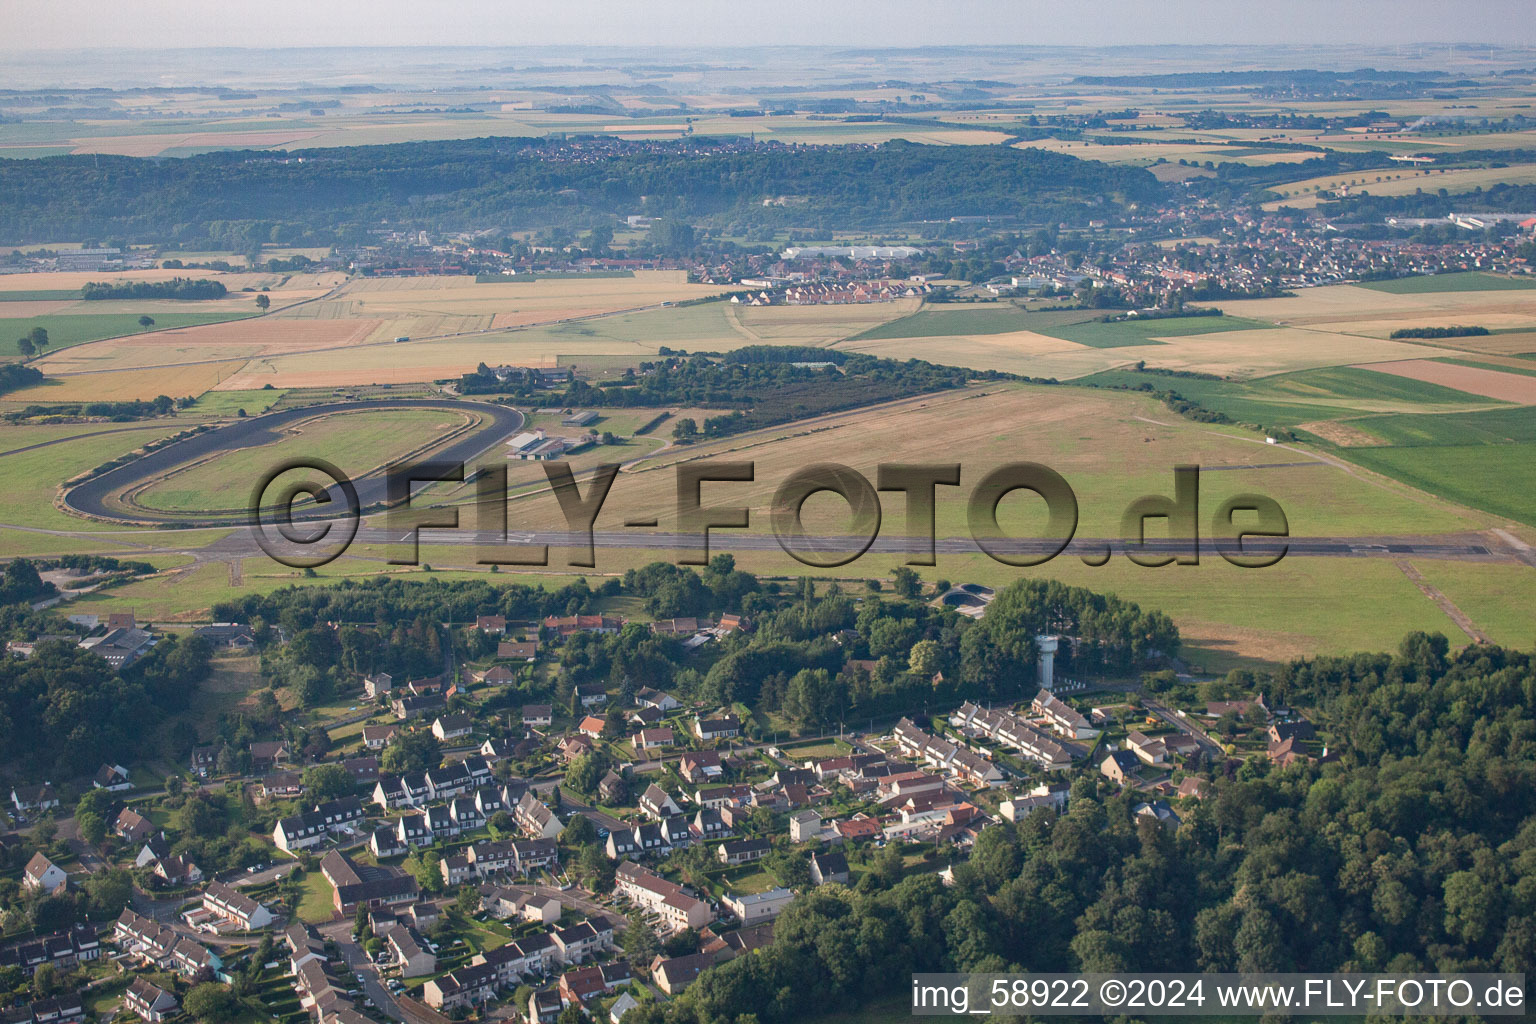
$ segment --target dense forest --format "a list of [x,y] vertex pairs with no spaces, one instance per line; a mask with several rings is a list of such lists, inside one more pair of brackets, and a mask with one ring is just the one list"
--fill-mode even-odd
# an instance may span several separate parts
[[0,363],[0,394],[21,388],[34,386],[43,383],[44,375],[38,370],[32,367],[12,362]]
[[0,748],[7,752],[7,763],[29,774],[71,776],[91,772],[105,760],[126,763],[145,750],[145,743],[169,713],[185,708],[196,684],[207,675],[210,651],[204,640],[167,637],[131,666],[117,673],[100,656],[77,646],[72,638],[41,643],[29,659],[0,658]]
[[782,712],[801,727],[815,729],[849,718],[893,716],[925,703],[954,705],[965,699],[1021,699],[1031,692],[1036,634],[1054,631],[1070,637],[1056,657],[1060,672],[1079,675],[1130,675],[1163,665],[1179,651],[1179,633],[1168,617],[1114,597],[1048,581],[1020,581],[1001,591],[980,624],[923,600],[920,582],[911,569],[896,569],[894,592],[854,596],[835,585],[818,591],[806,581],[787,589],[736,569],[732,556],[721,554],[701,572],[657,562],[590,589],[583,579],[553,592],[526,586],[494,587],[490,583],[382,580],[324,588],[292,588],[214,606],[218,620],[251,622],[264,640],[271,625],[282,625],[291,638],[287,647],[266,649],[262,666],[269,681],[292,687],[305,703],[321,703],[363,672],[383,671],[410,676],[437,675],[448,643],[461,643],[470,656],[482,656],[485,640],[474,629],[449,637],[436,628],[442,621],[472,622],[477,615],[500,613],[514,621],[595,611],[602,600],[623,594],[639,598],[648,614],[663,618],[742,612],[756,623],[751,633],[734,635],[700,656],[687,655],[675,639],[654,634],[643,624],[630,624],[617,635],[576,634],[560,648],[561,673],[555,683],[536,683],[531,677],[508,688],[503,698],[514,703],[535,700],[567,701],[574,685],[599,681],[629,696],[643,686],[665,687],[681,696],[719,705],[740,704],[769,713]]
[[[486,138],[288,152],[226,152],[166,160],[100,155],[0,161],[0,243],[38,242],[63,237],[126,237],[135,241],[186,244],[218,238],[222,247],[245,248],[237,243],[367,240],[367,229],[385,221],[393,227],[457,230],[575,224],[640,211],[699,220],[723,214],[757,223],[861,227],[960,216],[1022,217],[1048,223],[1085,221],[1106,203],[1151,200],[1163,190],[1151,173],[1038,150],[991,146],[929,146],[898,142],[875,146],[805,146],[692,139],[676,143]],[[764,197],[794,196],[792,206],[763,206]]]
[[136,299],[155,299],[200,300],[223,298],[228,292],[223,282],[205,278],[192,279],[178,276],[165,281],[146,281],[88,282],[80,289],[83,300]]
[[[962,386],[972,379],[1011,379],[1013,375],[936,365],[915,359],[903,361],[817,349],[753,346],[728,353],[720,361],[701,355],[675,356],[644,364],[615,383],[598,386],[574,379],[561,394],[557,404],[564,406],[643,407],[662,408],[688,406],[734,410],[698,424],[688,418],[679,422],[679,439],[719,437],[829,413]],[[551,402],[550,393],[518,377],[501,382],[483,363],[479,371],[462,376],[459,388],[464,395],[499,394]]]
[[1212,796],[1186,811],[1177,831],[1131,817],[1134,795],[1116,794],[1094,774],[1077,779],[1065,814],[1040,809],[1017,825],[1001,822],[985,830],[948,888],[928,873],[902,878],[901,857],[881,855],[856,888],[820,886],[779,917],[771,946],[708,971],[676,1001],[632,1010],[636,1024],[781,1024],[901,994],[915,971],[1527,971],[1536,956],[1536,669],[1530,654],[1477,645],[1452,656],[1444,637],[1413,634],[1396,653],[1297,661],[1266,682],[1293,699],[1310,699],[1343,740],[1339,761],[1276,768],[1260,758],[1216,768]]

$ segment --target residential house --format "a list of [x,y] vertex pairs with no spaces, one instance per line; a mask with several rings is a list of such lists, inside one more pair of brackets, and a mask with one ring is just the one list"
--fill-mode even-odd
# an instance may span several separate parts
[[142,843],[155,833],[155,829],[150,819],[131,808],[124,808],[115,818],[113,828],[114,833],[129,843],[137,845]]
[[818,813],[807,809],[791,816],[789,821],[791,841],[795,843],[814,841],[818,838],[822,827],[822,819]]
[[401,977],[406,978],[417,977],[433,973],[436,968],[436,956],[426,946],[420,935],[413,928],[405,926],[396,926],[388,932],[385,941],[391,952],[394,961],[400,968]]
[[1087,756],[1087,748],[1069,741],[1058,741],[1042,730],[1009,713],[983,709],[972,702],[968,702],[951,715],[949,722],[965,735],[980,736],[1013,748],[1025,757],[1050,770],[1058,770],[1070,767],[1074,760]]
[[501,615],[483,615],[477,617],[476,626],[483,634],[499,636],[506,632],[506,618]]
[[421,997],[427,1006],[444,1013],[449,1013],[494,999],[497,989],[497,971],[492,964],[462,966],[437,978],[429,979],[421,989]]
[[529,704],[522,707],[522,723],[526,726],[536,728],[547,728],[552,724],[553,710],[552,705],[544,704]]
[[312,812],[305,812],[294,816],[279,819],[274,829],[273,840],[278,849],[290,854],[319,845],[326,839],[330,831],[324,818]]
[[1136,774],[1140,769],[1141,761],[1132,751],[1120,750],[1109,753],[1100,765],[1100,771],[1105,777],[1118,784],[1124,785],[1135,781]]
[[639,809],[649,816],[658,820],[673,815],[681,813],[681,808],[674,799],[655,783],[651,783],[641,796],[638,802]]
[[574,692],[583,708],[588,709],[605,705],[608,700],[608,695],[604,686],[599,683],[587,683],[574,686]]
[[519,827],[528,837],[554,839],[558,836],[563,826],[556,814],[530,791],[524,794],[517,804],[513,812],[513,817]]
[[673,729],[668,728],[641,729],[633,735],[633,746],[637,751],[657,749],[672,745],[674,741]]
[[452,714],[439,717],[433,721],[432,733],[440,741],[446,742],[462,738],[471,734],[473,730],[473,720],[467,714]]
[[1210,793],[1210,785],[1205,780],[1195,776],[1186,776],[1180,783],[1177,790],[1177,797],[1184,798],[1204,799]]
[[384,859],[402,856],[409,852],[409,848],[404,840],[398,838],[397,826],[382,826],[374,830],[369,841],[369,847],[376,859]]
[[1090,739],[1098,735],[1099,730],[1092,727],[1088,719],[1049,690],[1041,689],[1033,699],[1031,707],[1033,711],[1043,717],[1048,725],[1059,734],[1069,739]]
[[1131,810],[1135,821],[1148,820],[1156,822],[1170,829],[1177,829],[1182,820],[1167,802],[1162,800],[1137,803]]
[[770,840],[763,838],[755,838],[729,841],[722,843],[716,848],[717,858],[721,863],[734,866],[747,863],[761,859],[771,852],[772,846]]
[[270,926],[276,920],[270,910],[254,899],[222,882],[214,881],[209,884],[203,895],[203,907],[211,913],[243,931],[253,931]]
[[716,959],[709,954],[697,953],[669,959],[664,959],[658,956],[651,966],[652,979],[660,990],[669,996],[675,997],[691,984],[703,970],[714,965]]
[[39,891],[51,895],[67,887],[68,875],[40,851],[35,853],[25,866],[22,879],[22,888]]
[[628,787],[622,776],[611,768],[598,783],[598,795],[601,802],[610,806],[623,803],[628,795]]
[[165,1020],[176,1012],[179,1005],[174,995],[158,987],[142,977],[135,977],[128,987],[124,995],[124,1006],[136,1015],[147,1021],[156,1022]]
[[560,638],[564,639],[577,632],[617,633],[622,627],[624,621],[618,618],[598,615],[575,615],[560,617],[551,616],[543,619],[543,628],[554,631]]
[[11,793],[11,801],[17,810],[27,812],[40,812],[59,807],[60,802],[50,783],[44,783],[40,785],[25,785],[13,786]]
[[920,759],[937,770],[951,772],[961,781],[974,786],[992,786],[1001,783],[1004,777],[1000,769],[989,761],[966,748],[926,732],[906,718],[902,718],[892,733],[904,755]]
[[680,708],[681,704],[676,698],[664,692],[648,687],[643,687],[635,694],[635,703],[641,707],[649,707],[665,713]]
[[381,726],[364,726],[362,733],[362,741],[367,749],[377,751],[387,746],[400,729],[395,725],[383,725]]
[[440,863],[440,869],[445,886],[452,888],[456,888],[472,877],[478,877],[474,864],[467,855],[459,854],[454,854],[441,858]]
[[693,731],[700,740],[709,741],[739,736],[741,732],[741,722],[733,715],[719,715],[707,718],[698,717],[694,720]]
[[560,978],[558,989],[563,1000],[569,1005],[588,1006],[593,1000],[609,994],[617,987],[628,984],[632,977],[628,964],[621,960],[609,964],[593,965],[566,972]]
[[204,877],[203,872],[190,858],[182,855],[168,855],[157,860],[152,873],[170,887],[183,887],[200,883]]
[[483,670],[471,673],[473,679],[488,686],[499,687],[506,686],[516,681],[518,675],[504,665],[495,665]]
[[418,696],[396,696],[391,701],[391,708],[396,718],[403,721],[427,715],[434,715],[446,709],[447,701],[442,693],[425,693]]
[[254,772],[264,772],[269,770],[279,763],[288,761],[290,755],[286,742],[282,741],[258,741],[250,744],[249,751]]
[[377,673],[365,677],[363,681],[363,688],[365,696],[371,700],[377,700],[391,693],[393,689],[393,680],[391,675],[387,673]]
[[550,988],[545,990],[536,991],[530,995],[527,1010],[528,1021],[538,1024],[554,1024],[564,1010],[564,1003],[557,988]]
[[723,764],[719,752],[712,751],[685,752],[678,763],[679,774],[687,781],[696,785],[702,784],[721,778],[724,772]]
[[583,734],[577,734],[562,738],[557,745],[557,749],[563,760],[569,762],[595,749],[595,744],[591,738]]
[[529,874],[541,869],[558,870],[558,846],[555,837],[517,840],[513,843],[518,871],[523,874]]
[[606,721],[603,717],[587,716],[578,724],[578,731],[583,735],[595,741],[600,740],[606,731]]
[[103,764],[94,777],[92,781],[93,788],[104,789],[110,792],[120,792],[132,789],[132,783],[129,778],[128,770],[120,765],[113,765]]
[[794,892],[781,886],[764,892],[751,894],[729,893],[722,900],[723,905],[733,913],[744,926],[749,926],[775,917],[785,909],[794,898]]
[[815,852],[810,859],[810,872],[812,881],[817,885],[834,883],[847,884],[851,878],[846,858],[841,851]]
[[355,757],[342,760],[342,766],[353,779],[354,785],[371,788],[378,782],[380,775],[380,758],[372,756]]
[[655,914],[660,920],[664,929],[671,931],[702,928],[712,920],[714,915],[708,903],[696,897],[686,889],[634,861],[624,861],[619,864],[615,878],[615,894]]
[[1151,738],[1138,731],[1131,731],[1126,735],[1125,748],[1131,751],[1143,762],[1149,765],[1164,764],[1167,760],[1167,749],[1161,738]]
[[730,835],[730,830],[721,817],[719,811],[713,808],[705,807],[697,812],[691,824],[691,830],[696,838],[706,840]]
[[536,660],[538,648],[537,641],[502,641],[498,646],[496,656],[501,659],[520,661],[531,663]]
[[78,991],[33,1001],[15,1009],[0,1011],[0,1021],[4,1024],[79,1024],[85,1020],[84,1004]]

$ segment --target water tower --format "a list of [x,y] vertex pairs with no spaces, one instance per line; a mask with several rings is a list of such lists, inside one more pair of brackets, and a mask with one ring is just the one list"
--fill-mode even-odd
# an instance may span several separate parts
[[1054,655],[1058,648],[1059,638],[1054,635],[1040,635],[1035,638],[1038,654],[1038,679],[1040,687],[1047,691],[1053,691],[1053,683]]

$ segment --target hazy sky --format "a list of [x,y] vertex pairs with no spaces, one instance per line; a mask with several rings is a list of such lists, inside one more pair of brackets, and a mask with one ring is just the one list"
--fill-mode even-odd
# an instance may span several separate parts
[[715,0],[265,0],[236,4],[202,0],[0,0],[0,50],[88,47],[490,45],[742,46],[792,44],[911,46],[938,44],[1116,45],[1146,43],[1354,43],[1365,44],[1483,42],[1520,46],[1536,43],[1534,0],[924,0],[756,0],[750,3]]

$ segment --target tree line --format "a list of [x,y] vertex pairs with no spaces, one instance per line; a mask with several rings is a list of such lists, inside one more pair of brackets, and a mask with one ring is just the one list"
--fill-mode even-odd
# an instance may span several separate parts
[[1276,768],[1263,759],[1221,764],[1207,771],[1212,796],[1184,809],[1176,830],[1131,815],[1135,795],[1116,794],[1093,773],[1075,781],[1065,814],[1040,809],[1016,825],[1002,821],[985,829],[947,887],[934,875],[867,871],[853,888],[825,885],[796,900],[778,920],[771,945],[708,970],[676,1000],[633,1010],[637,1024],[780,1024],[900,996],[917,971],[1177,971],[1310,972],[1525,971],[1536,953],[1536,664],[1530,654],[1482,644],[1451,655],[1444,637],[1413,634],[1395,652],[1297,661],[1261,683],[1295,699],[1317,699],[1319,715],[1338,739],[1338,760]]
[[[980,215],[1076,223],[1101,214],[1105,204],[1155,200],[1164,189],[1145,169],[1115,166],[1040,150],[990,146],[940,147],[894,141],[880,145],[814,146],[694,139],[674,143],[484,138],[304,151],[278,156],[257,152],[209,153],[168,161],[116,156],[68,156],[0,161],[0,239],[17,243],[69,237],[121,236],[146,241],[187,243],[212,238],[241,249],[265,242],[367,240],[367,227],[387,219],[391,224],[446,230],[594,222],[646,206],[662,217],[693,221],[719,217],[773,224],[827,220],[851,227]],[[795,209],[762,206],[763,196],[786,194],[805,199]]]

